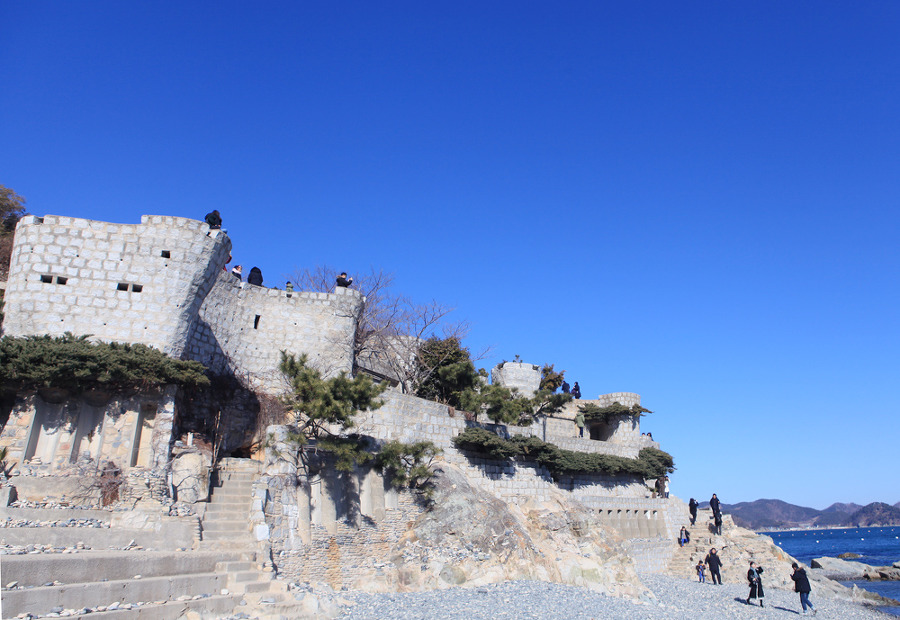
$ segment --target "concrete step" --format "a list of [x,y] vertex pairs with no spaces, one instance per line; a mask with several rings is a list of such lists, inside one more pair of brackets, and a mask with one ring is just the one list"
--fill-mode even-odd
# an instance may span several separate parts
[[205,618],[211,619],[224,617],[230,615],[236,610],[244,609],[238,606],[242,597],[238,595],[214,595],[200,599],[184,601],[170,601],[160,604],[149,604],[131,609],[109,610],[98,613],[77,614],[67,618],[78,620],[134,620],[138,618],[142,620],[177,620],[184,617],[187,612],[194,612]]
[[214,514],[227,514],[232,512],[246,515],[249,511],[252,503],[248,501],[244,501],[240,502],[231,502],[227,503],[223,502],[219,503],[211,503],[206,506],[206,515],[207,517]]
[[238,560],[236,561],[230,561],[218,562],[215,567],[215,572],[236,572],[256,569],[253,562],[248,560]]
[[202,536],[201,543],[206,542],[232,542],[236,544],[247,544],[255,542],[249,530],[241,532],[227,531],[214,531],[203,532]]
[[213,572],[179,575],[173,575],[135,579],[131,578],[104,582],[79,583],[57,586],[43,586],[26,589],[3,590],[3,611],[7,618],[26,612],[38,615],[47,615],[55,607],[70,609],[92,608],[101,605],[158,601],[175,601],[179,596],[205,594],[214,595],[220,593],[223,588],[227,588],[227,574]]
[[111,581],[140,575],[144,578],[214,572],[217,564],[224,561],[247,561],[251,557],[238,550],[228,550],[223,552],[219,551],[86,551],[70,554],[48,554],[4,555],[2,560],[4,585],[15,580],[22,586],[40,586],[45,583],[58,581],[64,584],[75,584],[97,582],[106,579]]
[[220,519],[204,520],[202,531],[205,532],[212,530],[219,531],[249,531],[249,523],[247,519],[232,519],[218,518]]

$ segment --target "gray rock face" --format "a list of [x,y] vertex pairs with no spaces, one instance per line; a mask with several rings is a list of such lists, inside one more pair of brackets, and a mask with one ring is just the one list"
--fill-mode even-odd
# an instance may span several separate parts
[[845,560],[829,557],[820,557],[812,560],[810,566],[816,569],[822,569],[822,574],[830,579],[839,580],[854,580],[866,578],[864,574],[874,572],[875,569],[872,566],[859,562]]
[[470,587],[521,579],[555,582],[586,587],[598,592],[633,598],[647,598],[647,590],[639,581],[632,561],[620,546],[622,541],[615,532],[596,524],[590,510],[560,493],[551,501],[540,503],[508,504],[469,484],[462,472],[452,465],[440,463],[434,478],[435,489],[433,509],[422,514],[395,547],[392,563],[395,570],[384,585],[400,591],[439,589],[462,585]]

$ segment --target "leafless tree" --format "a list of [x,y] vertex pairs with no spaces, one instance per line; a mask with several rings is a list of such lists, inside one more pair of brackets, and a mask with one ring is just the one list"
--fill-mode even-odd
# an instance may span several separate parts
[[[420,344],[430,337],[463,339],[469,332],[469,324],[464,321],[449,321],[447,317],[455,309],[434,300],[427,303],[418,303],[391,290],[394,280],[393,274],[371,268],[369,272],[355,275],[351,286],[365,296],[366,302],[355,334],[354,351],[358,366],[370,372],[398,383],[404,392],[411,392],[427,370],[416,362]],[[299,290],[330,292],[334,290],[338,270],[325,265],[297,270],[290,279]],[[479,359],[487,355],[485,351],[472,359]]]

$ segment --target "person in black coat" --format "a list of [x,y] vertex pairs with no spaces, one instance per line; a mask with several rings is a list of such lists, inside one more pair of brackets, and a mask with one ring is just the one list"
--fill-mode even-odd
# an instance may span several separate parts
[[717,584],[722,585],[722,582],[720,572],[722,565],[721,559],[719,557],[715,548],[712,548],[703,562],[709,567],[709,569],[713,584]]
[[261,271],[258,267],[253,267],[250,271],[247,278],[247,282],[252,285],[261,286],[263,285],[263,279]]
[[581,392],[580,387],[577,381],[576,381],[573,386],[571,392],[572,395],[574,399],[580,399],[581,397]]
[[751,599],[759,599],[760,607],[764,607],[763,601],[764,595],[763,587],[761,581],[761,573],[763,572],[763,568],[757,566],[755,562],[750,561],[750,567],[748,570],[747,576],[750,588],[749,596],[746,602],[749,606]]
[[810,584],[805,570],[796,563],[792,563],[793,573],[790,578],[795,582],[794,590],[799,593],[802,610],[805,615],[808,606],[812,610],[812,614],[815,615],[816,611],[809,599],[809,595],[811,591]]
[[205,216],[205,220],[208,225],[210,229],[221,229],[222,219],[220,215],[218,210],[214,210]]
[[720,502],[715,493],[713,493],[711,499],[709,500],[709,504],[714,516],[717,516],[721,514]]
[[697,514],[698,507],[698,503],[694,498],[690,498],[689,504],[690,518],[690,522],[692,526],[695,525]]
[[348,277],[346,272],[342,272],[336,279],[336,286],[346,288],[351,285],[353,281],[353,277]]

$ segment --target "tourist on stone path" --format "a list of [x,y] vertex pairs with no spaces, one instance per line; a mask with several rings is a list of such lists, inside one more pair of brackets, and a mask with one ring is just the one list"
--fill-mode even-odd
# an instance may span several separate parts
[[695,525],[697,514],[698,507],[698,503],[695,498],[691,497],[689,502],[690,520],[691,526]]
[[348,278],[346,272],[343,272],[337,277],[336,282],[337,286],[345,288],[350,286],[353,281],[352,277]]
[[580,387],[577,380],[571,390],[571,393],[574,399],[580,399],[581,397],[581,392]]
[[722,530],[723,520],[721,512],[714,517],[714,533],[717,535],[722,535]]
[[719,557],[715,548],[712,548],[704,560],[704,562],[709,568],[709,569],[713,584],[717,584],[722,585],[722,582],[720,572],[722,565],[721,559]]
[[812,615],[816,615],[816,611],[809,599],[809,595],[811,591],[810,584],[805,570],[796,563],[792,563],[793,573],[790,578],[795,582],[794,590],[799,593],[802,610],[803,615],[807,613],[807,607],[812,611]]
[[242,266],[240,265],[235,265],[232,270],[231,272],[234,277],[235,277],[240,281],[242,281]]
[[575,417],[575,423],[578,428],[579,432],[579,437],[584,437],[585,419],[583,414],[580,410]]
[[714,517],[717,521],[721,521],[721,511],[720,502],[715,493],[713,493],[709,503],[711,509]]
[[570,387],[568,383],[564,380],[561,386],[561,392],[567,394],[571,393],[570,392]]
[[294,288],[292,283],[289,279],[285,284],[286,295],[289,299],[292,295]]
[[690,537],[688,532],[684,526],[682,526],[679,535],[679,543],[681,547],[690,542]]
[[668,500],[670,492],[669,481],[669,477],[665,475],[663,482],[663,497]]
[[747,601],[747,605],[751,604],[749,600],[758,598],[760,607],[764,607],[763,599],[764,595],[763,587],[761,581],[761,574],[763,571],[763,567],[758,567],[754,561],[750,561],[750,567],[748,570],[747,576],[750,587],[750,592]]
[[263,279],[261,271],[258,267],[253,267],[248,275],[247,282],[252,285],[261,286],[263,285]]
[[221,229],[222,219],[220,215],[218,210],[214,210],[206,215],[205,218],[206,223],[208,224],[210,229]]
[[705,566],[702,560],[695,566],[698,577],[698,581],[701,583],[705,583]]

